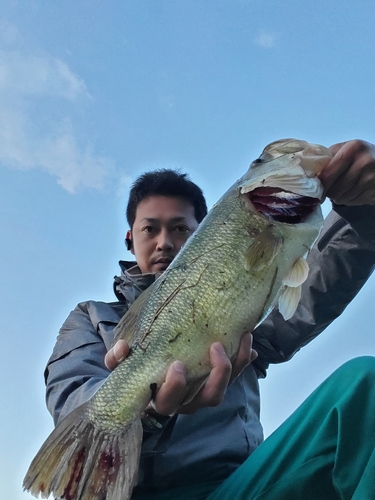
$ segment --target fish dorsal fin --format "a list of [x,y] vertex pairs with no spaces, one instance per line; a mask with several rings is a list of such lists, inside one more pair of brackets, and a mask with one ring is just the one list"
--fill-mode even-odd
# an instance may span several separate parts
[[153,284],[144,291],[141,294],[133,303],[128,310],[120,320],[118,324],[115,329],[115,335],[113,345],[119,340],[122,339],[126,341],[130,347],[135,341],[139,341],[138,337],[139,333],[137,328],[138,320],[142,311],[150,296],[154,287]]
[[307,262],[304,258],[300,257],[294,264],[287,276],[283,280],[283,284],[289,287],[297,287],[301,285],[306,281],[308,274],[309,270],[309,266]]
[[286,286],[279,298],[278,305],[279,311],[285,320],[287,320],[291,318],[295,312],[299,303],[301,295],[301,286],[292,287]]
[[266,229],[256,236],[256,237],[249,247],[245,255],[245,269],[248,271],[252,270],[259,271],[272,263],[282,246],[283,242],[283,238],[281,234],[274,226],[270,225]]

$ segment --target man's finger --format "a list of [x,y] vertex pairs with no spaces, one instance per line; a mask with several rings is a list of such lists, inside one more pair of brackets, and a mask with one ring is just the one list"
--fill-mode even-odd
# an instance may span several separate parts
[[334,153],[333,157],[325,168],[318,175],[322,183],[324,188],[324,192],[327,193],[331,187],[340,176],[349,168],[352,163],[351,146],[349,142],[347,143],[342,143],[334,145],[330,148]]
[[204,407],[215,406],[221,403],[224,397],[225,391],[228,385],[232,369],[231,363],[221,343],[215,341],[210,348],[210,360],[212,368],[208,378],[205,384],[191,402],[183,406],[179,409],[179,413],[188,414],[193,413],[199,409]]
[[231,376],[232,366],[222,344],[218,342],[216,342],[211,345],[210,352],[210,358],[212,369],[202,392],[202,396],[206,398],[208,406],[216,406],[222,401]]
[[341,148],[345,143],[346,142],[339,142],[341,143],[337,143],[330,146],[329,148],[332,152],[335,155]]
[[108,369],[112,371],[117,367],[119,363],[127,357],[129,353],[129,348],[128,343],[121,339],[108,351],[104,359],[105,364]]
[[170,415],[176,412],[180,405],[181,399],[185,391],[186,386],[185,369],[183,363],[179,361],[174,361],[168,369],[164,383],[161,386],[156,395],[153,406],[158,413],[162,415]]
[[240,374],[251,362],[255,360],[258,354],[252,347],[253,338],[252,333],[248,332],[243,335],[241,339],[241,343],[239,349],[236,359],[233,364],[232,373],[230,379],[231,384]]
[[212,368],[208,378],[204,386],[196,398],[195,403],[201,406],[216,406],[222,401],[231,376],[232,366],[228,357],[221,343],[215,341],[210,348],[210,360]]

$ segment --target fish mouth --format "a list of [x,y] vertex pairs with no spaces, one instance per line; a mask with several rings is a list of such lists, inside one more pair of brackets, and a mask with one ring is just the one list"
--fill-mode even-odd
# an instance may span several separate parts
[[305,196],[278,188],[268,187],[258,187],[251,191],[246,193],[253,206],[260,214],[274,222],[278,222],[292,224],[297,224],[302,222],[310,216],[321,202],[320,198]]

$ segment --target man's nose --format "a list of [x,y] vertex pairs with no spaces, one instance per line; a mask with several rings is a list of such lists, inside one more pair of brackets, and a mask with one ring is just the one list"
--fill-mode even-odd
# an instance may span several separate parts
[[168,250],[174,248],[174,245],[172,236],[168,230],[164,229],[159,233],[157,245],[158,249],[163,250]]

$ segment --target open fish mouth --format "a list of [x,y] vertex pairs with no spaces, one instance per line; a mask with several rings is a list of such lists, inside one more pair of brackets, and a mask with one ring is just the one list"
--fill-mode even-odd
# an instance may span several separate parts
[[310,216],[322,201],[318,198],[302,195],[278,188],[268,187],[259,187],[247,193],[248,198],[257,212],[274,222],[278,222],[292,224],[297,224],[302,222]]

